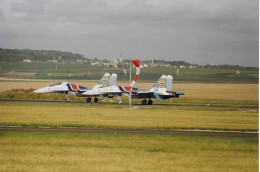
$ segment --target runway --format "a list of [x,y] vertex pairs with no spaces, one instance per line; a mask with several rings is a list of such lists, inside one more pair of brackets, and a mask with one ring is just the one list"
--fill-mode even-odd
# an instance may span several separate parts
[[[222,109],[240,111],[258,111],[258,107],[243,107],[227,106],[223,106],[205,105],[185,105],[167,104],[160,104],[146,105],[136,104],[132,104],[133,108],[150,108],[159,106],[172,107],[178,107],[197,108],[209,108]],[[92,103],[82,102],[75,102],[57,101],[47,101],[29,100],[6,100],[2,99],[0,102],[4,102],[21,103],[31,103],[50,104],[60,104],[79,105],[87,105],[85,106],[92,105],[101,105],[99,106],[106,105],[116,106],[118,105],[127,106],[130,104],[126,103],[119,104],[117,103],[99,102],[97,103],[91,102]]]
[[197,136],[220,137],[241,138],[258,138],[260,133],[254,132],[232,131],[225,131],[203,130],[151,130],[129,129],[109,129],[87,128],[61,128],[39,127],[8,127],[2,126],[0,129],[1,132],[45,132],[66,133],[84,133],[105,134],[114,134],[135,135],[158,135],[179,136]]

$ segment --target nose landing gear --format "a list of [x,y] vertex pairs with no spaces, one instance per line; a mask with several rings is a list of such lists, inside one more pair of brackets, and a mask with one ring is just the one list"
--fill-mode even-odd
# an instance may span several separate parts
[[67,92],[65,98],[66,96],[66,102],[69,102],[68,94]]

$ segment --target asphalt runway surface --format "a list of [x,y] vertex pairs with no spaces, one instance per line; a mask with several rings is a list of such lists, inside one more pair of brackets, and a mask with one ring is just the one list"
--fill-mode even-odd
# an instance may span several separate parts
[[[142,105],[141,103],[139,104],[132,104],[132,107],[135,108],[149,108],[161,106],[170,107],[178,107],[197,108],[209,108],[222,109],[238,111],[257,111],[259,110],[258,107],[243,107],[221,106],[207,105],[209,106],[203,105],[184,105],[166,104],[160,104],[146,105]],[[0,102],[4,102],[23,103],[32,103],[51,104],[61,104],[80,105],[101,105],[99,106],[106,105],[110,105],[112,106],[117,105],[128,106],[130,105],[125,103],[119,104],[115,102],[114,103],[102,102],[95,103],[93,102],[89,103],[85,102],[75,102],[57,101],[47,101],[29,100],[0,100]]]
[[38,127],[6,127],[2,126],[0,129],[1,132],[45,132],[66,133],[84,133],[105,134],[115,134],[136,135],[158,135],[179,136],[206,136],[215,137],[213,136],[221,137],[242,138],[258,138],[260,133],[254,132],[230,131],[223,131],[201,130],[149,130],[127,129],[105,129],[83,128],[60,128]]

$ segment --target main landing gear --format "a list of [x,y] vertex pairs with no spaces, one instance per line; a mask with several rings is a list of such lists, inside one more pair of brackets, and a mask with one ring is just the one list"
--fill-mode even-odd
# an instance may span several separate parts
[[91,102],[91,98],[89,97],[85,100],[89,103]]
[[[154,102],[150,99],[149,101],[148,99],[148,105],[152,105],[153,103]],[[146,105],[147,104],[147,100],[142,100],[142,105]]]
[[95,98],[94,101],[96,103],[100,100],[97,98]]
[[[91,98],[89,97],[85,100],[89,103],[91,102]],[[95,104],[96,103],[100,100],[99,99],[95,97],[94,100]]]

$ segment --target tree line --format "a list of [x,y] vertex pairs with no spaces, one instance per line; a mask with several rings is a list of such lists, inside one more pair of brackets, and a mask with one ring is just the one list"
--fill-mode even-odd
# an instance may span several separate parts
[[26,59],[32,60],[33,61],[37,61],[46,62],[49,60],[66,61],[85,60],[87,59],[82,55],[76,53],[60,51],[58,50],[40,50],[20,49],[6,49],[0,48],[0,61],[13,61],[17,62],[22,61]]

